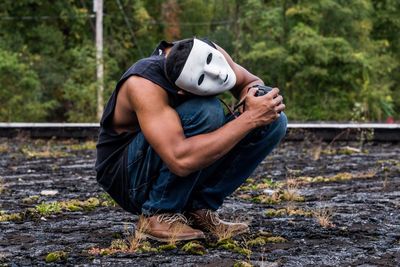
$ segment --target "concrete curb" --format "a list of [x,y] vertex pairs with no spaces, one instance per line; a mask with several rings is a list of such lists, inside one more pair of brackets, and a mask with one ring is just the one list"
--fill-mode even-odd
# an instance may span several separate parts
[[[301,141],[307,139],[313,141],[317,141],[321,140],[326,141],[338,140],[353,141],[367,140],[371,141],[392,142],[396,142],[400,141],[400,124],[361,123],[289,123],[287,136],[284,139],[294,141]],[[12,138],[17,136],[35,138],[68,138],[89,139],[98,138],[99,123],[0,123],[0,137]]]

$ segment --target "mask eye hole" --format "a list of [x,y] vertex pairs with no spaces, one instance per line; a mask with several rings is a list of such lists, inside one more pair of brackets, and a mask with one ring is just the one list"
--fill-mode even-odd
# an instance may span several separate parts
[[198,84],[199,85],[201,85],[202,81],[203,83],[204,77],[206,75],[203,74],[199,77]]
[[210,64],[210,63],[212,59],[212,53],[210,53],[207,58],[206,63],[209,64]]

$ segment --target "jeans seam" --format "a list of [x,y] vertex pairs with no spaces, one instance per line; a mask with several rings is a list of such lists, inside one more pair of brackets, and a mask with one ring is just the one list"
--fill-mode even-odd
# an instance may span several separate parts
[[142,152],[140,156],[135,159],[134,161],[129,163],[127,167],[128,168],[128,172],[129,172],[129,168],[134,164],[136,163],[144,157],[144,153]]
[[[166,198],[164,198],[166,190],[166,188],[168,184],[169,183],[166,183],[162,190],[162,194],[158,201],[157,201],[151,204],[153,205],[158,204],[164,200]],[[149,213],[153,213],[154,208],[152,207],[151,206],[149,211],[149,209],[146,210],[151,212]],[[169,178],[171,174],[169,173],[168,179]],[[159,209],[156,211],[157,212]]]

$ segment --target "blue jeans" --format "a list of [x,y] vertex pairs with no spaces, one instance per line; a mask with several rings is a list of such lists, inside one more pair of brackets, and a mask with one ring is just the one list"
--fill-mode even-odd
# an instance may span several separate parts
[[[223,203],[224,199],[235,191],[251,174],[259,164],[273,149],[286,134],[287,118],[282,111],[280,118],[267,126],[253,130],[244,138],[229,152],[210,166],[184,177],[180,177],[170,172],[161,159],[148,143],[142,133],[138,134],[130,144],[128,148],[128,177],[130,181],[129,195],[134,211],[147,215],[166,212],[179,213],[192,210],[205,209],[217,210]],[[216,130],[232,119],[231,115],[225,116],[221,104],[216,97],[199,97],[186,101],[175,109],[180,117],[185,136],[189,137]]]

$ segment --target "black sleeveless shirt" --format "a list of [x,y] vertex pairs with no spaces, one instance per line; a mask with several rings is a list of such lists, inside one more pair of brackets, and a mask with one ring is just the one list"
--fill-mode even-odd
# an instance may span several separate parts
[[117,84],[106,106],[100,122],[100,131],[96,147],[97,151],[97,157],[95,167],[97,174],[97,181],[121,207],[128,211],[133,211],[129,204],[129,182],[127,172],[127,148],[137,133],[138,132],[124,132],[119,134],[114,131],[112,125],[112,120],[116,104],[118,92],[125,81],[131,76],[136,75],[142,77],[155,83],[167,91],[174,107],[184,100],[176,94],[176,90],[172,83],[166,78],[164,70],[165,54],[164,49],[173,45],[173,44],[162,41],[153,52],[151,56],[140,60],[130,67],[123,75]]

